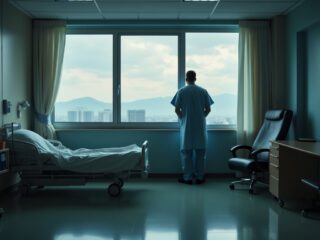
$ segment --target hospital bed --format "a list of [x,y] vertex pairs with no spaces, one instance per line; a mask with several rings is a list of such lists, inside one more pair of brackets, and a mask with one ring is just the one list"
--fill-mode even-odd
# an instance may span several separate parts
[[108,188],[108,192],[110,196],[115,197],[120,194],[124,184],[124,180],[133,175],[147,178],[149,165],[148,158],[148,143],[146,140],[140,147],[135,144],[123,147],[113,148],[86,149],[84,148],[73,150],[63,146],[61,142],[53,140],[46,140],[36,133],[31,131],[12,127],[12,131],[8,135],[8,142],[12,156],[10,162],[10,170],[19,173],[23,192],[27,194],[32,187],[81,185],[85,185],[88,182],[103,182],[112,180]]

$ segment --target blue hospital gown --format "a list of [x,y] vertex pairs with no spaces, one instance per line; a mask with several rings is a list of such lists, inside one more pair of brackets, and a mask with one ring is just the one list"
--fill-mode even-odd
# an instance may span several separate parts
[[203,88],[193,84],[190,84],[180,89],[175,95],[171,102],[172,105],[181,109],[182,111],[182,117],[183,118],[179,119],[180,125],[180,150],[197,149],[205,149],[207,140],[206,122],[206,118],[204,113],[204,109],[208,109],[214,102],[206,90]]

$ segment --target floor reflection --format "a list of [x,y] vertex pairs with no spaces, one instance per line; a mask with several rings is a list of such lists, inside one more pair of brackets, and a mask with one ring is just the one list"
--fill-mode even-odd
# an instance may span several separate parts
[[179,240],[179,233],[177,231],[171,230],[166,231],[152,230],[147,230],[146,233],[145,240]]
[[54,237],[54,240],[112,240],[115,238],[108,238],[99,236],[87,235],[88,234],[82,235],[76,235],[68,233],[64,234],[61,234]]
[[166,181],[162,179],[145,182],[128,183],[122,195],[115,199],[108,197],[103,184],[93,184],[83,188],[45,188],[25,197],[16,194],[1,196],[0,205],[5,207],[5,213],[0,221],[0,240],[26,239],[71,240],[212,240],[255,240],[320,239],[319,222],[302,217],[299,212],[284,208],[280,208],[277,203],[267,191],[257,195],[251,196],[245,191],[229,191],[227,180],[212,180],[201,186],[191,186],[178,184],[172,180]]
[[238,238],[238,234],[236,229],[235,228],[233,229],[209,229],[207,232],[207,240],[217,240],[215,239],[224,240],[237,240]]
[[278,238],[278,221],[279,223],[278,217],[278,213],[271,208],[269,208],[269,240],[277,240]]

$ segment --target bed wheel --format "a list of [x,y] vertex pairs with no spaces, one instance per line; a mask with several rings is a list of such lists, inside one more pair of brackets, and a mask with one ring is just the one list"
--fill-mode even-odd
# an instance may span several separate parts
[[120,194],[121,190],[121,189],[120,185],[116,183],[111,183],[113,184],[110,184],[108,188],[108,192],[111,197],[116,197]]
[[122,188],[124,184],[124,182],[122,178],[118,178],[115,183],[117,184]]

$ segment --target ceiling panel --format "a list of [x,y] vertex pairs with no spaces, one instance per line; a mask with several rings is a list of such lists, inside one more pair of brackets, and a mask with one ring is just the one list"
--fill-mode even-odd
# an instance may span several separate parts
[[179,7],[179,3],[163,3],[159,2],[155,3],[145,3],[141,2],[135,3],[132,1],[125,4],[118,5],[120,4],[118,3],[113,2],[111,3],[107,2],[99,3],[99,6],[103,13],[104,12],[120,11],[129,12],[148,12],[157,10],[160,11],[172,11],[176,12]]
[[287,2],[281,1],[273,2],[271,5],[269,2],[263,1],[256,2],[252,2],[249,4],[244,4],[241,2],[227,2],[222,1],[219,5],[219,6],[216,10],[216,12],[222,13],[223,12],[231,13],[232,12],[238,13],[245,12],[254,12],[261,13],[265,12],[269,13],[273,12],[275,13],[279,13],[283,12],[292,6],[292,2]]
[[103,18],[109,20],[135,20],[139,19],[139,14],[137,13],[129,13],[117,12],[113,12],[111,13],[105,13],[103,14]]
[[82,13],[64,12],[55,13],[49,12],[36,12],[32,14],[34,14],[34,18],[44,19],[56,19],[75,20],[100,20],[104,18],[98,13]]
[[162,13],[156,12],[154,13],[143,13],[139,14],[139,18],[142,19],[150,19],[154,20],[161,19],[176,19],[178,18],[178,14],[176,13]]
[[[93,2],[69,2],[65,0],[9,0],[12,4],[33,18],[47,18],[70,19],[126,19],[124,20],[133,19],[193,19],[228,19],[232,20],[251,19],[266,19],[289,11],[300,4],[303,0],[221,0],[216,9],[216,2],[182,2],[182,0],[95,0],[96,4]],[[212,15],[211,12],[215,7],[215,12]]]
[[75,2],[55,2],[51,0],[52,1],[24,1],[18,0],[20,1],[15,1],[19,6],[23,8],[28,9],[32,12],[41,12],[39,11],[47,12],[58,13],[61,11],[82,12],[97,12],[96,5],[92,2],[83,2],[79,3]]

